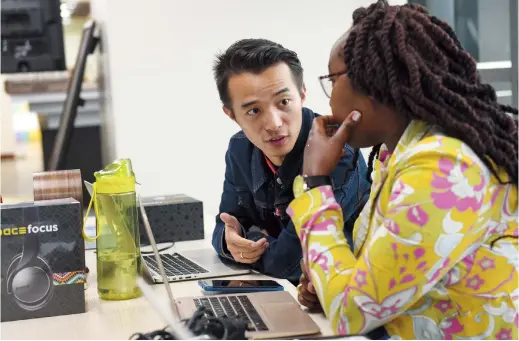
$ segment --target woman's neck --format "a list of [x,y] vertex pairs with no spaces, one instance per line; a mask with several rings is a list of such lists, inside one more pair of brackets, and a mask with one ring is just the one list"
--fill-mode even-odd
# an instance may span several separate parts
[[391,132],[387,134],[386,138],[384,139],[384,143],[390,153],[393,153],[399,141],[410,123],[410,119],[400,119],[395,117],[393,127],[391,127]]

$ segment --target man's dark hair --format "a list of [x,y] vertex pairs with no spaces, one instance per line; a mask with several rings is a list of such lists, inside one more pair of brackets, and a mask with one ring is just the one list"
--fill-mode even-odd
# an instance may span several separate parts
[[231,76],[246,72],[258,74],[270,67],[281,62],[286,63],[290,68],[295,82],[299,90],[302,91],[303,85],[303,69],[296,53],[288,49],[277,43],[264,39],[244,39],[238,41],[233,44],[223,53],[217,55],[213,68],[214,76],[221,101],[229,110],[232,106],[228,88],[228,82]]
[[[418,5],[410,4],[399,6],[390,6],[385,0],[380,0],[367,8],[359,8],[353,14],[353,28],[346,40],[343,52],[348,76],[355,90],[373,97],[377,101],[393,108],[400,114],[412,119],[422,120],[442,127],[447,135],[460,139],[470,146],[502,183],[518,183],[517,109],[498,103],[495,90],[489,85],[481,82],[474,59],[463,48],[451,27],[445,22],[429,14],[426,8]],[[374,147],[368,161],[368,178],[371,172],[374,159],[380,149],[380,145]],[[501,179],[492,163],[506,170],[509,179]]]

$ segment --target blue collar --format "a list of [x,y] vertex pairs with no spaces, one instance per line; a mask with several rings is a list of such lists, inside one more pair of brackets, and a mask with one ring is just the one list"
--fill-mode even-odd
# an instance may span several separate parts
[[[300,174],[302,167],[304,150],[307,139],[312,126],[313,119],[318,115],[308,108],[303,108],[302,113],[302,123],[299,135],[292,151],[287,154],[282,164],[278,169],[277,174],[283,185],[291,185],[295,177]],[[271,178],[272,174],[265,161],[263,152],[261,150],[254,146],[251,162],[253,192],[255,193]]]

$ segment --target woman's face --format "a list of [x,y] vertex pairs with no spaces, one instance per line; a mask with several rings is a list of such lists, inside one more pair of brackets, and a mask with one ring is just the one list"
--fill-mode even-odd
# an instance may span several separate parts
[[[384,109],[381,105],[376,105],[374,100],[370,97],[362,94],[355,90],[352,85],[349,78],[345,73],[331,78],[333,86],[330,99],[330,104],[333,116],[338,122],[342,122],[349,116],[352,111],[357,111],[361,113],[361,122],[355,126],[347,142],[352,148],[364,148],[373,146],[384,142],[384,137],[387,131],[387,116]],[[339,73],[346,70],[342,51],[345,40],[342,42],[338,42],[331,51],[328,68],[330,74]]]

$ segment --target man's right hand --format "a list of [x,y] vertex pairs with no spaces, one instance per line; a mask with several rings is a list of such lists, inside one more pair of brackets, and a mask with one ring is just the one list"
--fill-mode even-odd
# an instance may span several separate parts
[[318,297],[312,284],[305,272],[304,264],[302,259],[300,263],[302,274],[300,278],[300,283],[297,288],[298,294],[298,300],[300,304],[308,308],[318,310],[322,310]]
[[220,219],[225,223],[225,237],[227,248],[235,260],[240,263],[251,264],[259,260],[259,259],[269,245],[267,239],[263,238],[257,241],[253,241],[243,238],[241,226],[236,218],[226,213],[220,213]]

